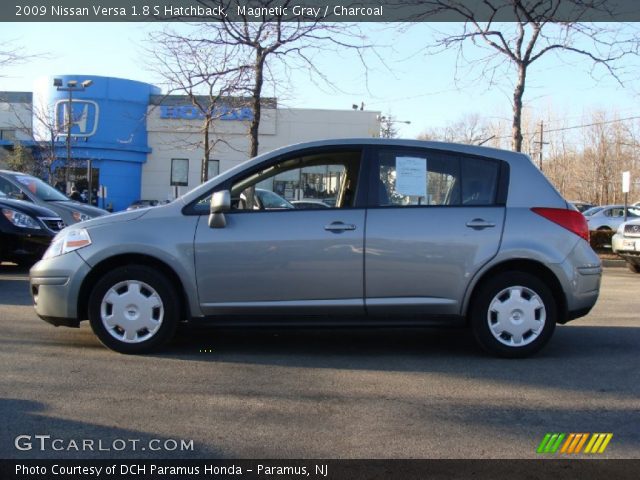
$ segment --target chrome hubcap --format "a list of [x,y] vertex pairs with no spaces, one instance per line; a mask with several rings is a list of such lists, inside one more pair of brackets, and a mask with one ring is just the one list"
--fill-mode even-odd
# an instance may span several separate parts
[[490,303],[487,316],[488,325],[493,336],[504,345],[521,347],[529,344],[535,340],[542,332],[546,319],[546,311],[543,301],[535,291],[523,286],[513,286],[503,290],[494,297]]
[[102,323],[111,336],[124,343],[138,343],[149,339],[156,333],[162,324],[164,313],[162,301],[158,294],[152,287],[145,283],[137,280],[128,280],[116,284],[106,292],[101,303],[100,313]]

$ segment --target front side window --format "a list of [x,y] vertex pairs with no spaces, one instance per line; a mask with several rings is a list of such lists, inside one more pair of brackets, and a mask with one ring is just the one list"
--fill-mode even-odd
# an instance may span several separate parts
[[472,205],[493,205],[496,201],[499,172],[499,162],[438,152],[389,151],[379,152],[378,172],[377,179],[377,206],[449,206]]
[[346,208],[354,206],[361,153],[357,151],[351,152],[317,153],[286,159],[244,177],[236,178],[231,188],[232,205],[235,210],[274,210],[307,209],[311,202],[314,208]]

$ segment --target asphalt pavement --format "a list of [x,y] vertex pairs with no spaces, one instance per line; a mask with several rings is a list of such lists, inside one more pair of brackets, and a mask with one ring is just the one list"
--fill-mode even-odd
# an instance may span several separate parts
[[183,329],[174,343],[159,355],[123,356],[103,348],[85,323],[80,329],[55,328],[37,318],[31,306],[26,271],[5,264],[0,266],[0,458],[537,458],[536,448],[547,432],[611,432],[614,436],[601,458],[640,458],[640,277],[620,268],[605,268],[601,298],[590,316],[557,328],[554,338],[540,354],[528,360],[506,360],[489,357],[477,348],[470,333],[464,330],[295,330],[249,330]]

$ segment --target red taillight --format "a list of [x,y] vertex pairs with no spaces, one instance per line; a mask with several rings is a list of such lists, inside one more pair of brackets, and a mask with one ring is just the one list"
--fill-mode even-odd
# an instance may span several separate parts
[[579,236],[588,242],[589,242],[589,231],[587,222],[583,214],[575,210],[552,208],[535,207],[530,209],[537,214],[563,227]]

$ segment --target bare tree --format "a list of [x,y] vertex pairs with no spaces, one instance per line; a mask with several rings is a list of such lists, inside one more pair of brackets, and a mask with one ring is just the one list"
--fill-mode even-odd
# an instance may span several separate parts
[[492,140],[497,139],[500,135],[498,127],[489,123],[476,113],[463,115],[459,120],[443,127],[426,130],[418,136],[418,139],[425,140],[432,140],[461,143],[469,144],[484,145]]
[[247,81],[247,71],[242,62],[237,62],[240,47],[233,44],[215,45],[203,39],[202,27],[190,34],[180,34],[170,29],[150,34],[150,40],[153,45],[148,51],[152,57],[152,68],[166,80],[170,93],[182,92],[196,109],[202,119],[200,131],[203,139],[199,143],[203,149],[200,173],[201,182],[208,181],[208,165],[216,145],[224,141],[214,132],[215,122],[227,113],[225,107],[231,107],[232,95],[240,91]]
[[[481,66],[481,74],[491,83],[505,70],[514,73],[512,99],[513,114],[512,129],[512,149],[522,151],[522,122],[523,101],[530,66],[553,53],[562,57],[573,55],[588,61],[593,73],[601,70],[612,76],[622,85],[625,65],[621,60],[630,55],[638,55],[638,41],[636,27],[620,24],[583,23],[579,21],[589,15],[605,14],[613,15],[606,0],[550,0],[540,1],[518,0],[484,0],[476,3],[463,0],[415,0],[431,14],[448,12],[465,21],[459,33],[441,33],[432,46],[436,50],[458,48],[458,60],[472,67]],[[468,61],[463,49],[468,44],[485,49],[489,53],[476,60]],[[495,20],[508,17],[515,21],[501,24]],[[568,16],[572,20],[559,22],[555,19]]]
[[250,156],[257,156],[259,148],[259,129],[261,118],[261,100],[264,87],[269,75],[279,68],[279,80],[282,81],[281,71],[295,68],[306,68],[314,78],[330,82],[324,73],[316,67],[314,56],[318,51],[333,48],[356,50],[364,65],[364,57],[360,54],[371,45],[364,45],[364,37],[359,34],[359,29],[352,25],[332,24],[314,16],[299,15],[295,18],[284,13],[298,4],[293,0],[261,0],[247,4],[238,0],[198,0],[202,4],[223,5],[227,11],[234,11],[234,17],[221,15],[205,25],[209,35],[203,41],[219,47],[240,47],[244,53],[238,59],[251,74],[251,80],[247,88],[253,114],[249,128],[250,146]]
[[606,111],[596,111],[586,117],[581,125],[570,125],[556,121],[548,136],[548,155],[545,164],[545,173],[564,196],[569,199],[586,201],[598,204],[622,203],[623,199],[621,188],[621,172],[630,170],[632,178],[640,179],[640,166],[638,150],[638,122],[633,118],[621,118],[616,112]]
[[5,68],[25,62],[29,57],[19,48],[13,47],[9,44],[5,44],[2,46],[0,46],[0,77],[5,76],[3,70]]
[[53,184],[53,165],[57,157],[58,137],[60,133],[59,127],[56,122],[55,116],[54,107],[50,105],[37,105],[31,104],[26,107],[31,117],[28,122],[15,108],[13,111],[17,128],[24,136],[29,138],[33,157],[35,159],[34,172],[39,177],[46,178],[49,183]]

